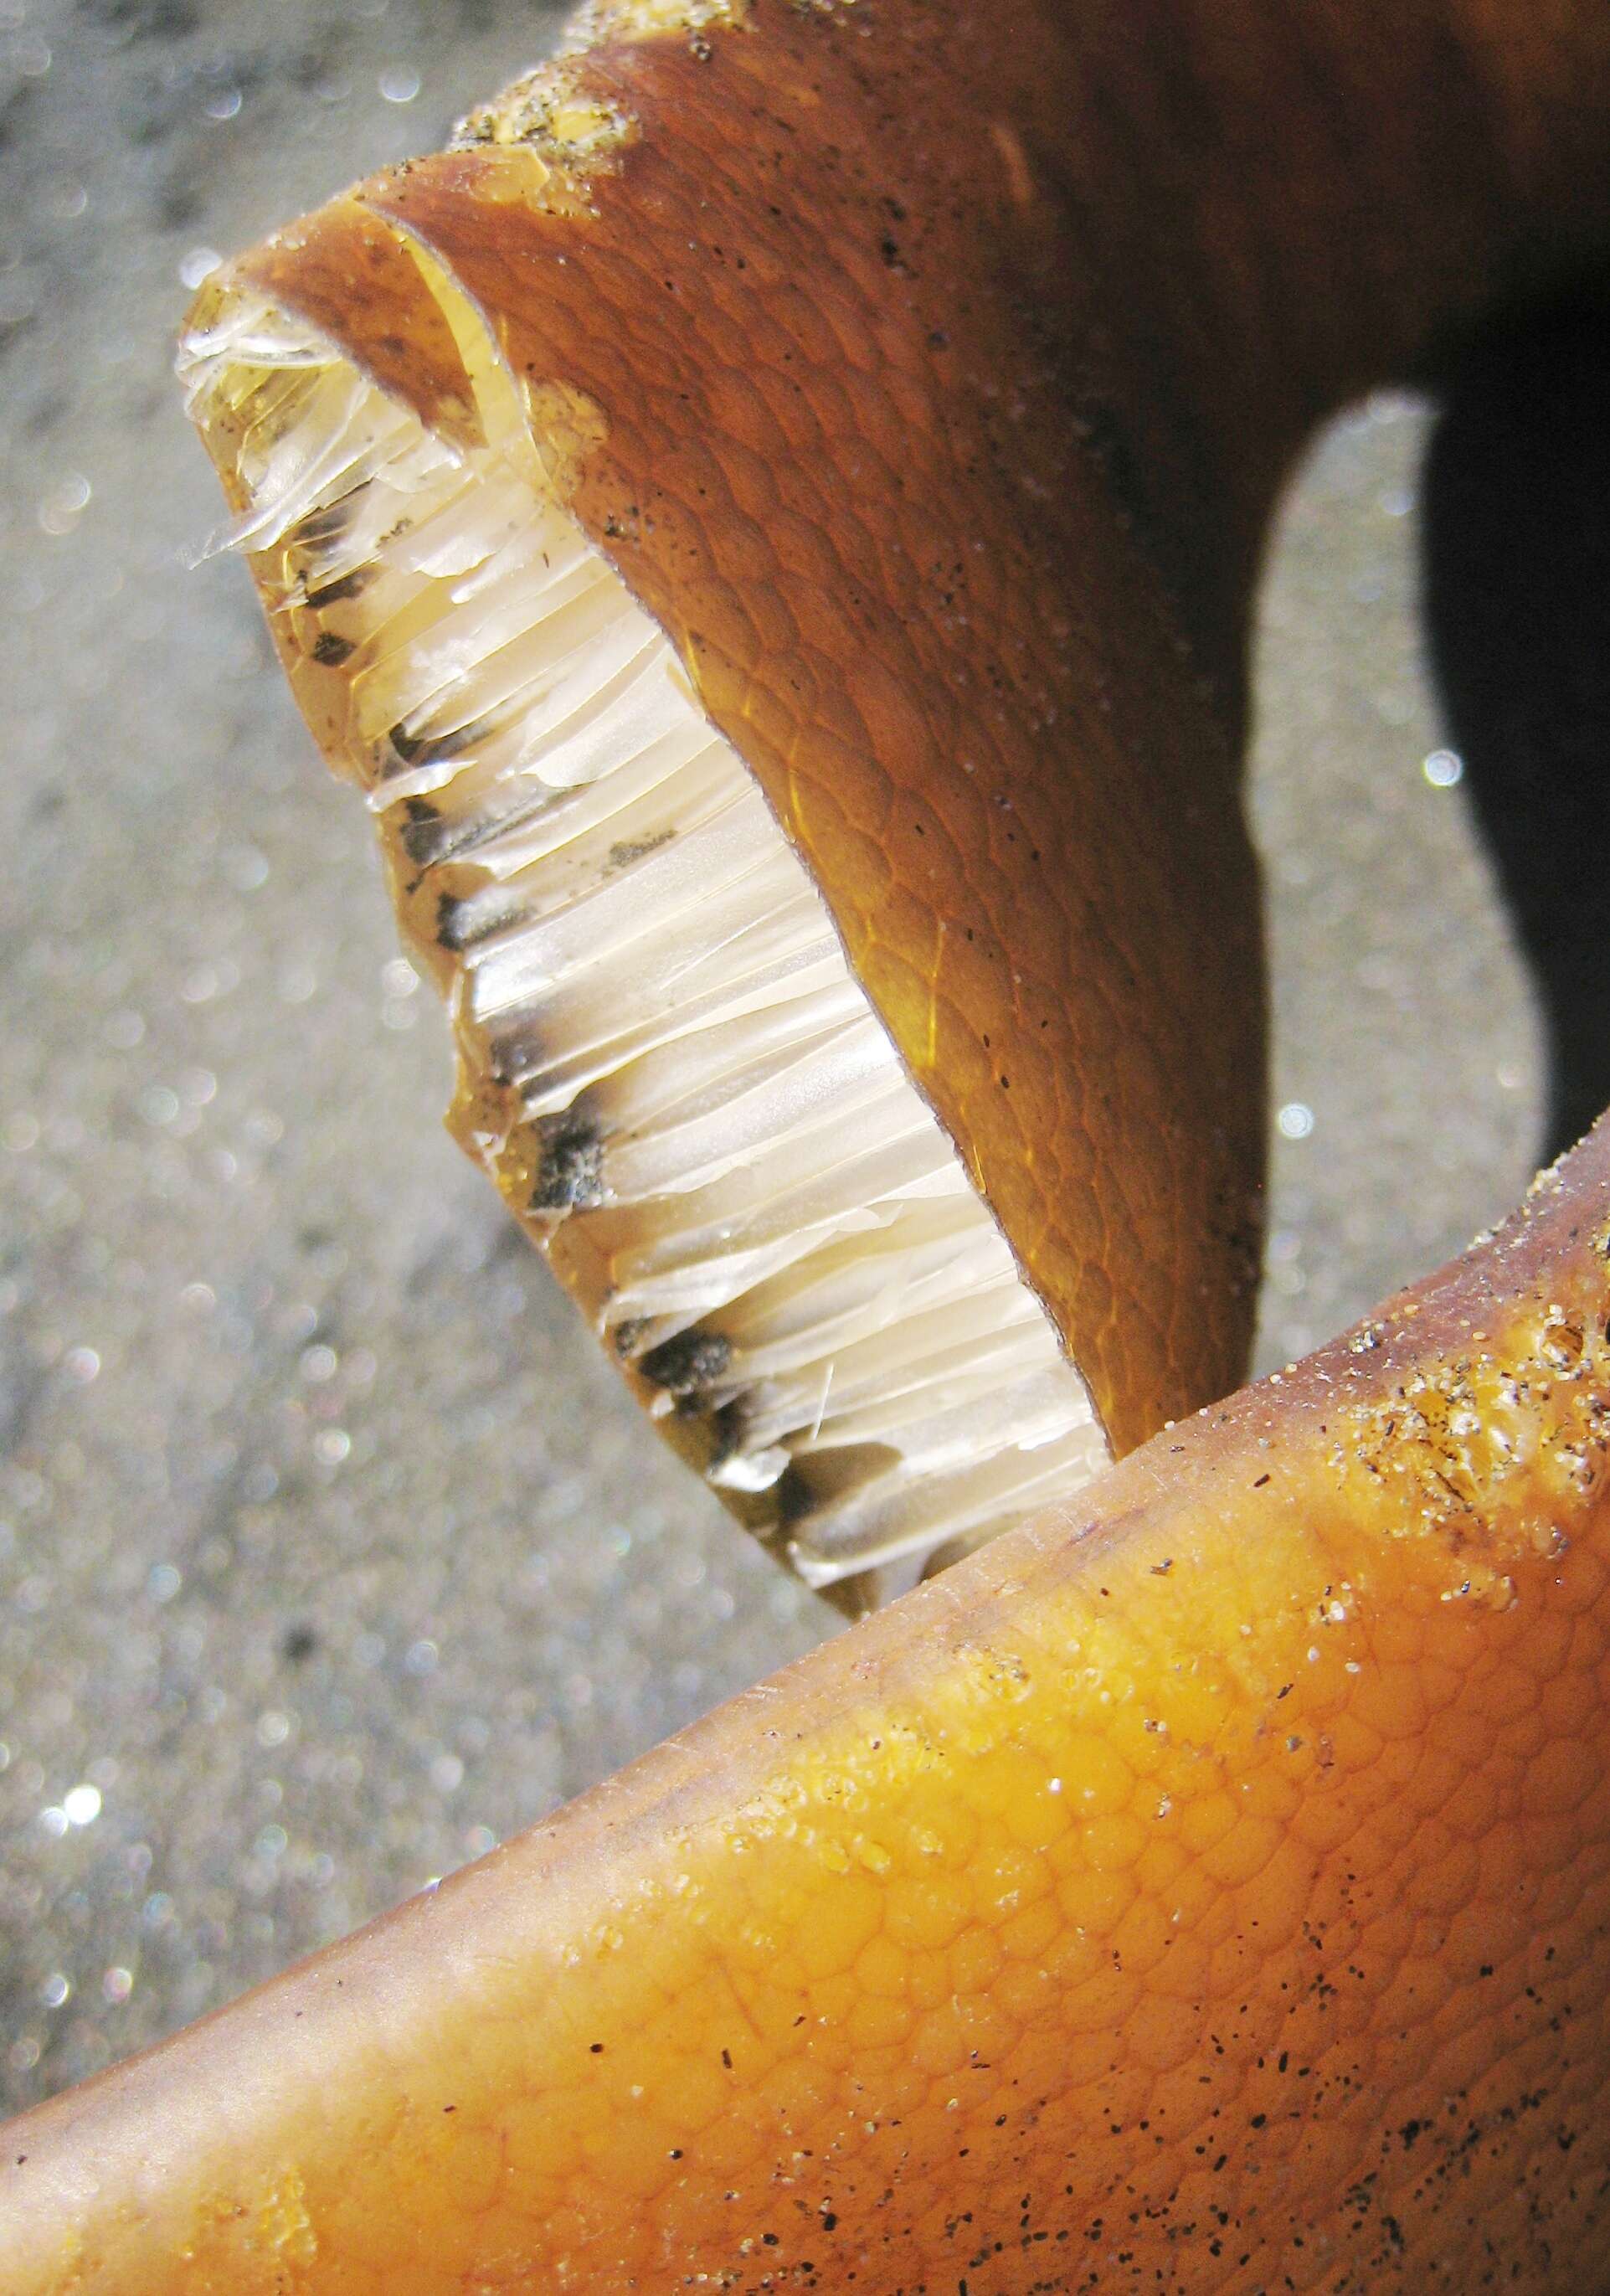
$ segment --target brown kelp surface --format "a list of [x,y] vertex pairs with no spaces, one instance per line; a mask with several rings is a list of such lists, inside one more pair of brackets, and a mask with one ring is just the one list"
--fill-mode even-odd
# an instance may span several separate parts
[[[998,2288],[1554,2284],[1601,2264],[1609,1810],[1596,1750],[1605,1709],[1606,1135],[1598,1132],[1495,1239],[1307,1363],[1161,1434],[1073,1508],[1049,1512],[439,1891],[125,2070],[16,2125],[4,2259],[20,2289]],[[1116,16],[1092,16],[1088,64],[1056,12],[1024,9],[1013,44],[936,10],[606,9],[598,44],[473,119],[462,150],[380,180],[248,264],[235,280],[323,330],[447,453],[494,445],[461,338],[413,309],[434,264],[490,327],[547,483],[676,650],[689,689],[753,771],[830,905],[851,963],[1067,1341],[1120,1448],[1222,1361],[1238,1322],[1257,999],[1229,765],[1235,707],[1229,630],[1271,471],[1328,390],[1425,336],[1424,265],[1456,250],[1442,316],[1491,293],[1554,189],[1541,98],[1519,104],[1478,9],[1455,62],[1429,5],[1402,26],[1404,78],[1435,64],[1459,166],[1448,180],[1393,112],[1355,169],[1319,167],[1281,234],[1262,214],[1232,53],[1191,10],[1182,79],[1232,94],[1187,166],[1184,286],[1150,253],[1083,370],[1090,159],[1057,162],[1075,90],[1106,157],[1172,115],[1168,75],[1132,86]],[[1348,247],[1312,362],[1295,358],[1279,306],[1338,211],[1386,178],[1440,196],[1411,262]],[[1279,10],[1246,10],[1251,55],[1316,101],[1357,95],[1339,12],[1299,32]],[[311,715],[338,720],[359,675],[308,595],[280,624]],[[1284,373],[1263,429],[1230,419],[1249,378]],[[1168,176],[1137,169],[1144,248]],[[593,1186],[592,1143],[570,1142],[565,1185]],[[399,769],[449,772],[402,727]],[[1558,96],[1560,65],[1540,48],[1529,88]],[[1082,375],[1105,422],[1069,421]],[[944,970],[963,914],[979,953]]]

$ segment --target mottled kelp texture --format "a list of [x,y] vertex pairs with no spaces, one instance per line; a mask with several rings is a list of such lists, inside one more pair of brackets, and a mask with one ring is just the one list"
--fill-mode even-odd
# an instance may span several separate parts
[[449,1883],[132,2066],[15,2124],[4,2169],[0,2267],[16,2294],[432,2296],[444,2288],[951,2290],[1557,2287],[1606,2264],[1610,2128],[1603,2113],[1610,1792],[1599,1751],[1610,1689],[1604,1605],[1610,1565],[1610,1129],[1602,1127],[1494,1240],[1307,1363],[1158,1438],[1111,1476],[1091,1516],[1012,1533]]
[[[1602,2272],[1610,1796],[1603,1771],[1610,1137],[1601,1129],[1496,1240],[1308,1364],[1160,1436],[1104,1483],[1091,1510],[1025,1529],[723,1713],[460,1880],[127,2070],[17,2125],[0,2256],[23,2292],[652,2288],[952,2290],[1557,2287]],[[714,713],[780,771],[756,621],[777,559],[742,560],[787,513],[762,439],[707,534],[699,492],[621,495],[632,413],[562,292],[539,316],[491,287],[540,276],[549,228],[593,232],[635,166],[644,245],[691,194],[663,158],[649,71],[630,119],[591,84],[535,112],[538,147],[470,151],[365,193],[479,280],[519,372],[602,411],[576,499],[686,648]],[[928,924],[944,912],[914,860],[920,788],[887,763],[918,757],[904,688],[857,683],[915,557],[888,505],[924,460],[964,496],[982,464],[944,462],[923,369],[876,463],[850,568],[879,576],[868,623],[832,622],[830,703],[785,720],[804,755],[843,695],[870,749],[837,758],[895,795],[858,824],[828,772],[780,810],[821,865],[864,973],[909,1029],[904,975],[857,913]],[[1148,684],[1173,639],[1160,591],[1108,512],[1124,470],[1042,500],[1028,404],[977,390],[957,387],[999,496],[1010,421],[1026,423],[1013,527],[1099,540],[1101,632],[1062,655],[1083,718],[1170,760],[1139,816],[1148,826],[1197,725],[1186,671]],[[871,171],[914,117],[935,127],[895,198],[944,184],[943,100],[877,111],[870,71],[810,48],[792,10],[748,126],[816,112],[824,214],[841,164],[864,223]],[[1397,62],[1440,62],[1452,135],[1481,116],[1429,6],[1405,11]],[[1009,1127],[988,1183],[1032,1267],[1037,1166]],[[665,71],[700,120],[693,67],[749,70],[731,27],[674,41]],[[983,1166],[960,1040],[933,1072],[948,1121]],[[1103,1373],[1113,1412],[1162,1328],[1143,1302]],[[993,226],[1034,202],[1035,168],[1008,123]],[[1043,661],[1017,690],[1001,665],[1017,625],[981,617],[1004,695],[1047,693]],[[573,183],[544,149],[570,116],[597,172]],[[988,817],[965,800],[951,829],[962,886]],[[1183,497],[1213,414],[1170,429]],[[846,209],[833,258],[853,278],[870,255]],[[1175,828],[1165,886],[1209,864]],[[876,258],[895,279],[920,274],[887,226]],[[1005,1105],[1007,1078],[974,1060],[978,1110]],[[706,603],[717,633],[751,625],[738,653],[698,645]],[[849,41],[882,11],[811,11]],[[914,341],[892,290],[888,375]],[[1036,932],[1026,896],[1009,957],[1031,966]],[[1207,1314],[1176,1266],[1169,1317]],[[769,372],[738,340],[712,373]],[[1024,999],[1002,1043],[1016,1063],[1031,1043]],[[794,274],[742,261],[787,306]],[[911,670],[940,619],[924,591]],[[1104,1209],[1132,1180],[1123,1164],[1102,1171]],[[1342,330],[1366,265],[1332,299]],[[1025,857],[993,853],[1013,898]],[[1005,540],[1001,594],[1027,575]],[[1393,174],[1394,134],[1363,167]],[[1288,236],[1310,258],[1316,209]],[[701,284],[723,246],[696,239]],[[936,1033],[936,974],[916,970]]]
[[[379,250],[377,217],[429,249],[497,332],[576,517],[673,639],[707,712],[753,769],[833,910],[853,965],[1059,1325],[1120,1449],[1243,1376],[1254,1299],[1263,1016],[1252,858],[1232,794],[1235,754],[1171,608],[1069,401],[1077,246],[1048,184],[1020,199],[1021,137],[1047,149],[1060,129],[1045,80],[1015,53],[1000,102],[1022,125],[980,141],[977,88],[942,65],[924,11],[866,24],[772,8],[715,37],[604,45],[559,66],[563,93],[525,141],[481,141],[373,179],[248,258],[234,275],[311,318],[381,383],[451,435],[470,401],[417,276]],[[292,673],[315,728],[330,705],[306,668]]]

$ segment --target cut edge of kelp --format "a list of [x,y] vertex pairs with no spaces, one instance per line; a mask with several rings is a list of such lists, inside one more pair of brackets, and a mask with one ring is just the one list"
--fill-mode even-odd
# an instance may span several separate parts
[[449,1128],[498,1185],[658,1425],[752,1532],[808,1582],[854,1612],[872,1606],[1088,1482],[1111,1458],[1091,1394],[986,1203],[850,968],[829,908],[736,749],[709,721],[671,644],[565,505],[568,487],[604,427],[597,408],[559,384],[517,390],[474,306],[429,254],[398,234],[386,257],[413,265],[462,364],[474,406],[429,424],[310,321],[247,276],[214,283],[195,314],[180,357],[189,405],[237,512],[226,539],[247,554],[299,700],[333,767],[363,788],[374,818],[406,946],[450,1004],[460,1069]]

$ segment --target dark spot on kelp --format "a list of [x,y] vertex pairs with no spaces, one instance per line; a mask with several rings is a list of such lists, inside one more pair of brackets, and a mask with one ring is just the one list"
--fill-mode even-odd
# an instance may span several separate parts
[[410,798],[405,807],[407,818],[400,832],[401,842],[410,860],[421,870],[429,865],[444,841],[441,818],[436,808],[421,798]]
[[[352,522],[354,494],[347,494],[334,501],[324,504],[309,512],[295,529],[295,541],[298,546],[309,549],[334,545],[347,534]],[[364,489],[358,488],[354,493],[360,493]]]
[[668,828],[655,834],[636,840],[617,841],[609,847],[607,858],[607,869],[612,872],[627,866],[660,849],[672,840],[674,832]]
[[354,599],[360,595],[373,578],[373,570],[362,567],[309,593],[305,603],[312,609],[321,610],[329,605]]
[[413,765],[425,754],[428,745],[424,739],[409,734],[400,723],[390,729],[388,739],[393,751],[405,765]]
[[693,1329],[680,1333],[652,1349],[642,1358],[639,1367],[647,1379],[677,1398],[692,1398],[721,1378],[729,1366],[732,1351],[731,1341],[723,1334]]
[[311,650],[312,659],[321,666],[338,668],[348,660],[356,649],[354,642],[332,631],[325,631],[320,635]]
[[823,1506],[867,1488],[903,1467],[902,1455],[890,1445],[870,1441],[831,1446],[791,1461],[776,1484],[779,1521],[785,1529],[800,1522]]
[[532,1210],[551,1213],[593,1208],[604,1201],[606,1192],[602,1171],[603,1139],[596,1122],[569,1111],[539,1121],[539,1162],[530,1201]]
[[743,1455],[748,1447],[750,1416],[743,1397],[735,1397],[722,1406],[712,1416],[711,1424],[715,1447],[710,1463],[712,1471]]
[[393,752],[405,766],[430,765],[448,762],[462,754],[490,730],[492,721],[483,718],[455,728],[438,738],[411,734],[402,723],[393,726],[388,737]]
[[458,955],[520,919],[521,906],[518,898],[494,886],[485,893],[462,897],[443,894],[437,901],[436,935],[441,947]]

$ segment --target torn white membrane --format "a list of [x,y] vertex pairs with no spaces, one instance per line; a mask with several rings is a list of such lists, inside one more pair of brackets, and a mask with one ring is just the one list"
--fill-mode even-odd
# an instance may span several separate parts
[[556,499],[524,412],[465,299],[421,258],[472,363],[491,444],[465,455],[451,450],[298,321],[240,293],[185,348],[191,407],[245,509],[234,530],[291,645],[301,698],[339,767],[364,784],[380,823],[405,929],[451,998],[463,1075],[454,1128],[496,1179],[649,1406],[748,1523],[813,1583],[859,1604],[884,1597],[1090,1479],[1109,1456],[1088,1392],[959,1158],[850,971],[828,909],[738,753],[705,718],[665,636]]

